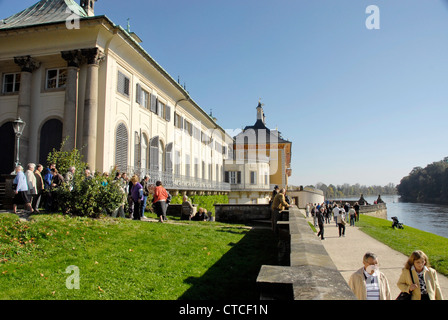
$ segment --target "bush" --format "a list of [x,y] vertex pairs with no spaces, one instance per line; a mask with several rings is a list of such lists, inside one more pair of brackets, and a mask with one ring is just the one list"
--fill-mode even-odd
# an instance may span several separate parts
[[98,174],[88,178],[84,175],[87,164],[82,161],[82,156],[76,148],[71,151],[63,151],[65,141],[64,140],[59,151],[54,150],[48,155],[47,159],[48,163],[55,163],[62,176],[72,166],[76,168],[75,173],[72,180],[51,191],[57,203],[57,207],[67,214],[96,218],[103,214],[109,214],[125,202],[126,197],[121,187],[120,182],[113,179],[114,173],[106,177]]

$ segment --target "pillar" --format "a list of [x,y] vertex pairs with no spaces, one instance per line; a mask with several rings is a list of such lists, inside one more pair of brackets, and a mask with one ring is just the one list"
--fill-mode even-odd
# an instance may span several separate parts
[[40,67],[40,63],[29,56],[14,57],[15,63],[21,67],[21,74],[20,87],[18,99],[17,117],[20,117],[26,124],[22,135],[20,139],[19,158],[22,165],[25,165],[33,160],[30,150],[30,140],[31,134],[35,135],[37,134],[31,130],[36,127],[32,123],[33,118],[31,115],[31,100],[32,78],[32,73]]
[[85,146],[83,150],[84,160],[89,166],[92,172],[96,170],[96,151],[97,125],[98,103],[98,83],[99,63],[104,59],[105,55],[97,48],[93,48],[89,49],[82,49],[82,55],[86,58],[87,64],[86,91],[85,92],[84,116],[83,123],[83,145]]
[[68,151],[72,150],[76,147],[77,127],[78,99],[78,87],[79,67],[83,60],[83,57],[80,50],[73,50],[71,51],[65,51],[61,52],[62,58],[67,61],[67,79],[65,91],[64,116],[63,123],[63,137],[67,139],[64,146],[64,150]]

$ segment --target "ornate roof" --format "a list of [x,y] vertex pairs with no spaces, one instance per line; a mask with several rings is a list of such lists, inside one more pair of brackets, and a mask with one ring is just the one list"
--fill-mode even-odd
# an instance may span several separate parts
[[26,9],[6,19],[0,20],[0,30],[5,29],[19,28],[50,23],[62,22],[66,21],[75,14],[82,18],[88,16],[84,9],[73,0],[42,0]]

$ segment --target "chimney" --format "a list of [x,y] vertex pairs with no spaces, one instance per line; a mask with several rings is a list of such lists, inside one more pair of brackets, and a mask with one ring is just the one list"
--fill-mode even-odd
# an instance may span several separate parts
[[98,0],[81,0],[80,3],[81,6],[85,11],[89,17],[94,16],[94,8],[95,2]]

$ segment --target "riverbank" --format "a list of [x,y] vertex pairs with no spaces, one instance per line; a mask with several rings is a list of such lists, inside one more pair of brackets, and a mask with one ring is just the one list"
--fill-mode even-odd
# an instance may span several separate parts
[[[353,227],[347,225],[345,237],[339,237],[338,229],[333,221],[329,224],[324,225],[325,240],[321,242],[341,274],[348,283],[350,275],[362,267],[362,259],[365,252],[370,251],[374,252],[378,255],[380,269],[388,279],[391,290],[392,300],[398,296],[399,290],[396,284],[399,278],[402,269],[412,251],[421,250],[428,254],[431,263],[438,271],[440,284],[442,288],[444,299],[448,299],[448,278],[443,274],[448,274],[448,254],[446,250],[448,239],[406,226],[404,230],[391,229],[391,221],[367,216],[361,216],[357,226]],[[312,222],[312,218],[307,218],[308,222]]]

